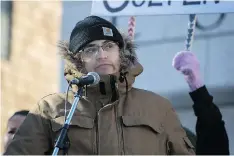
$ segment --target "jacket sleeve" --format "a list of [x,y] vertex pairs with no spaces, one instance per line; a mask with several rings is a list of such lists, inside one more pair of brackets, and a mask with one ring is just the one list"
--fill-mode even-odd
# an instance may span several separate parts
[[[37,108],[36,108],[29,113],[24,121],[16,133],[13,139],[8,146],[4,154],[5,155],[42,155],[47,154],[50,145],[49,132],[48,124],[49,124],[43,115],[41,115],[40,105],[38,103]],[[46,103],[43,99],[40,103]]]
[[193,155],[195,154],[194,149],[195,151],[194,147],[187,136],[185,131],[182,126],[177,115],[171,106],[170,108],[167,112],[167,113],[165,117],[165,129],[168,136],[167,146],[168,152],[168,154],[177,155]]
[[205,86],[204,86],[190,93],[190,95],[194,103],[193,107],[196,117],[197,115],[196,132],[197,136],[196,149],[196,154],[203,155],[207,154],[210,155],[216,154],[221,155],[229,155],[229,143],[228,138],[224,124],[225,125],[224,121],[222,120],[222,116],[219,109],[213,102],[213,98],[208,92]]

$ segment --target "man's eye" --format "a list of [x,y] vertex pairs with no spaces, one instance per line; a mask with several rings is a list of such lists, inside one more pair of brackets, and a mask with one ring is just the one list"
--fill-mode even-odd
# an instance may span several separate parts
[[96,50],[96,48],[90,48],[84,51],[88,52],[86,53],[94,53]]
[[114,44],[112,43],[107,43],[105,46],[105,48],[110,49],[114,47]]
[[7,132],[9,133],[7,134],[15,134],[15,130],[11,130]]

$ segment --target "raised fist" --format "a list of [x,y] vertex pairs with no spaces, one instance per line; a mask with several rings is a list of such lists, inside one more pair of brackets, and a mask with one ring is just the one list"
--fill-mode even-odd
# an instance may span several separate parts
[[200,72],[200,65],[198,60],[195,55],[191,52],[185,51],[180,51],[182,52],[178,52],[173,59],[172,65],[175,69],[179,71],[184,75],[185,79],[189,86],[191,90],[192,91],[193,91],[203,86],[203,84]]

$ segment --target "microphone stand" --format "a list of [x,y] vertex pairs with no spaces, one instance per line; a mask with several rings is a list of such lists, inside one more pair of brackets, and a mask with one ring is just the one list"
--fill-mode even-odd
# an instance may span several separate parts
[[59,136],[58,137],[58,138],[55,144],[53,153],[52,154],[53,156],[58,155],[59,150],[63,150],[64,151],[64,155],[67,154],[68,149],[70,145],[70,143],[68,139],[67,134],[69,127],[71,121],[78,104],[78,103],[80,99],[81,96],[82,98],[83,87],[81,86],[79,86],[79,88],[77,92],[74,96],[75,98],[73,102],[72,106],[69,113],[63,126]]

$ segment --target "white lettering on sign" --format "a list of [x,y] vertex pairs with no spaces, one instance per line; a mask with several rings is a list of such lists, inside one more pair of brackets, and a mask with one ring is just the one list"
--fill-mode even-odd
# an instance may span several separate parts
[[158,15],[181,14],[188,14],[209,13],[225,13],[234,12],[234,1],[211,0],[179,0],[181,1],[165,0],[117,0],[119,1],[113,0],[94,0],[92,5],[92,9],[91,13],[92,15],[107,16],[131,16],[136,15],[134,16],[141,15]]

